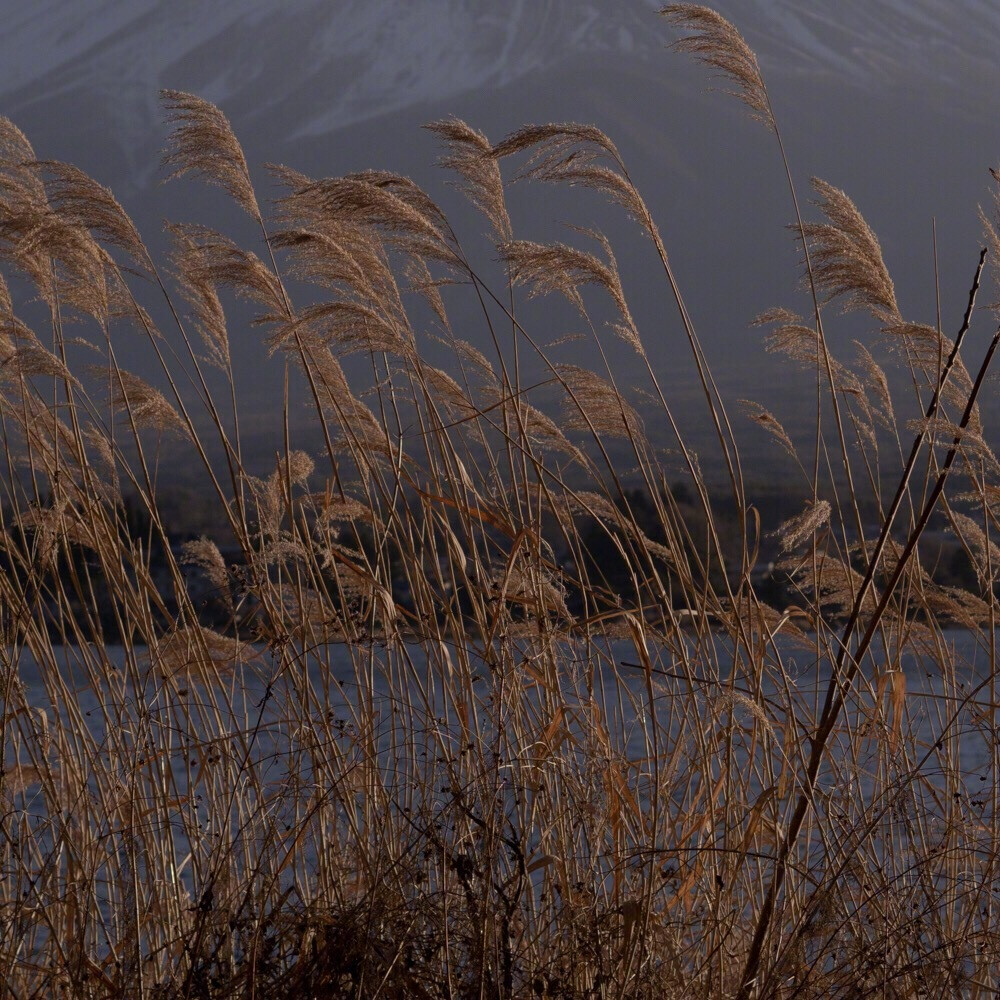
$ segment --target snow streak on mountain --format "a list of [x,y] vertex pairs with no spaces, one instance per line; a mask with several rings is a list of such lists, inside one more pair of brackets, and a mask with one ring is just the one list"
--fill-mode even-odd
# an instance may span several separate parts
[[135,95],[130,126],[138,129],[153,112],[158,88],[184,86],[220,104],[251,105],[262,112],[297,93],[305,95],[306,117],[290,124],[300,134],[324,133],[404,107],[484,87],[500,87],[536,69],[549,69],[571,54],[601,53],[618,55],[663,48],[652,6],[641,0],[587,2],[522,0],[497,4],[476,0],[319,0],[237,0],[221,4],[190,0],[131,0],[44,0],[22,7],[5,26],[6,58],[0,62],[0,98],[15,108],[79,87],[100,96]]
[[[436,145],[418,126],[454,112],[496,139],[529,121],[593,121],[614,138],[665,233],[719,382],[735,399],[775,385],[776,366],[749,320],[794,294],[798,260],[785,226],[792,215],[774,144],[736,103],[707,92],[711,75],[691,58],[666,51],[677,33],[655,12],[664,0],[34,0],[6,3],[0,54],[0,111],[25,131],[41,157],[72,161],[115,191],[155,249],[165,218],[191,218],[221,228],[241,222],[225,215],[225,199],[199,185],[161,186],[160,152],[167,134],[157,96],[161,87],[191,91],[219,104],[233,123],[265,198],[276,193],[263,164],[282,161],[316,178],[377,166],[407,174],[438,198],[452,196],[434,162]],[[937,311],[929,245],[932,219],[939,220],[941,284],[945,308],[961,314],[981,235],[976,205],[988,203],[1000,140],[1000,0],[703,0],[734,21],[758,54],[804,196],[814,173],[849,191],[878,233],[908,317],[931,323]],[[566,239],[560,221],[599,225],[617,247],[654,366],[664,373],[677,406],[701,413],[693,374],[677,361],[681,331],[671,327],[656,268],[635,244],[635,227],[606,206],[557,200],[580,192],[540,192],[522,184],[511,196],[527,239]],[[249,333],[233,340],[241,380],[262,395],[281,393]],[[481,233],[482,220],[457,195],[445,206],[461,232]],[[149,375],[139,345],[123,363]],[[813,406],[808,379],[798,406]],[[726,295],[704,274],[721,275]],[[479,319],[474,303],[467,322],[473,331]]]
[[[186,0],[37,0],[7,7],[0,72],[0,110],[10,115],[76,90],[116,102],[115,123],[130,133],[144,132],[156,118],[156,91],[163,86],[190,89],[249,116],[296,99],[298,111],[286,118],[287,136],[323,134],[398,109],[510,83],[536,70],[552,70],[576,55],[612,61],[661,59],[671,31],[655,15],[656,0],[300,0],[230,0],[226,3]],[[1000,36],[1000,4],[987,0],[719,0],[716,6],[737,23],[760,53],[767,72],[836,76],[859,85],[904,83],[916,75],[959,90],[998,79],[995,54]]]

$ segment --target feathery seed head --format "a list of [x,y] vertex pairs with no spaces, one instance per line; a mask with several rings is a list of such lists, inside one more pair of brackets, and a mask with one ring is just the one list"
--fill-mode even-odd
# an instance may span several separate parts
[[828,522],[831,510],[831,504],[825,500],[819,500],[814,504],[810,502],[801,513],[784,522],[776,533],[783,551],[790,552],[802,542],[814,535],[822,526]]
[[853,202],[843,191],[815,177],[812,183],[819,197],[816,203],[829,222],[825,224],[804,224],[802,233],[794,226],[798,239],[805,237],[816,281],[828,294],[828,300],[844,295],[847,309],[860,308],[869,310],[879,322],[887,326],[901,323],[902,319],[896,302],[894,286],[884,262],[878,239]]
[[260,220],[261,216],[243,150],[223,112],[210,102],[191,94],[174,90],[161,90],[161,101],[167,112],[166,120],[173,127],[162,163],[169,168],[173,168],[167,179],[177,178],[191,172],[223,188],[252,218]]
[[472,203],[488,220],[498,241],[504,242],[512,239],[512,229],[506,206],[503,183],[497,160],[490,155],[492,148],[486,136],[459,119],[452,117],[423,126],[444,141],[449,152],[440,158],[439,164],[456,172],[461,179],[458,186]]
[[[189,437],[187,426],[162,393],[134,374],[119,369],[112,373],[111,404],[113,410],[129,414],[137,429],[150,429],[177,433],[183,437]],[[104,378],[108,373],[101,369],[95,369],[94,373]]]
[[50,204],[55,212],[69,223],[88,231],[96,238],[125,252],[134,263],[147,270],[153,270],[152,260],[134,224],[110,190],[74,166],[56,161],[40,161],[32,165],[43,179]]
[[639,438],[642,433],[641,420],[636,412],[615,387],[595,373],[572,365],[557,365],[556,371],[565,384],[569,396],[564,409],[564,426],[572,430],[586,430],[613,437]]
[[748,106],[753,117],[774,132],[775,125],[766,89],[756,56],[734,25],[715,11],[705,6],[688,3],[673,3],[661,8],[660,13],[673,25],[693,33],[677,40],[673,45],[676,50],[688,53],[717,70],[735,86],[730,93]]

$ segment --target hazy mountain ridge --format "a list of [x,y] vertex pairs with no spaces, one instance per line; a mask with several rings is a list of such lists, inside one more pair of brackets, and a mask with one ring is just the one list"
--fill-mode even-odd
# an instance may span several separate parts
[[891,86],[938,90],[942,100],[953,101],[955,109],[971,115],[981,110],[984,89],[1000,85],[996,53],[1000,37],[1000,6],[987,0],[838,0],[810,0],[805,4],[793,0],[723,0],[715,5],[740,26],[759,53],[769,73],[785,70],[801,75],[824,73],[865,87]]
[[[762,347],[763,332],[748,329],[752,317],[777,304],[796,305],[797,254],[784,227],[792,213],[773,142],[737,103],[707,89],[727,89],[692,59],[666,51],[676,33],[655,13],[659,0],[517,0],[501,4],[472,0],[241,0],[212,4],[199,0],[42,0],[9,13],[0,70],[0,111],[24,129],[41,157],[73,161],[115,191],[157,253],[163,248],[162,219],[189,218],[224,229],[245,219],[225,215],[225,198],[197,183],[161,186],[160,152],[166,135],[157,93],[162,86],[192,91],[221,104],[244,146],[263,200],[276,193],[262,164],[281,161],[316,177],[375,167],[406,173],[444,203],[461,233],[480,234],[482,221],[445,189],[446,177],[433,166],[437,144],[419,125],[454,112],[496,139],[528,121],[574,120],[597,123],[614,138],[664,231],[715,374],[728,398],[765,395],[785,370]],[[805,202],[813,173],[848,191],[879,234],[906,317],[930,323],[935,315],[930,246],[931,217],[939,220],[944,315],[960,319],[981,234],[975,204],[984,203],[1000,147],[1000,69],[992,55],[1000,42],[1000,8],[978,0],[866,0],[717,0],[759,53]],[[601,226],[617,247],[636,320],[676,408],[704,419],[701,400],[672,315],[631,224],[581,194],[520,186],[510,195],[519,236],[541,240],[567,238],[558,219]],[[280,399],[280,367],[260,363],[259,332],[240,330],[233,340],[239,379],[262,399]],[[789,414],[808,412],[811,386],[791,379],[782,389]],[[836,347],[849,358],[852,338],[872,331],[831,322]],[[139,345],[123,344],[123,365],[156,378]],[[456,292],[456,317],[475,340],[476,320]],[[616,367],[632,364],[631,355],[612,344]],[[261,440],[274,429],[262,415]],[[270,455],[273,441],[256,449]]]
[[[291,7],[280,0],[243,0],[225,4],[156,0],[43,0],[7,13],[5,58],[0,63],[0,98],[8,115],[73,88],[120,101],[115,121],[123,130],[138,136],[156,120],[155,97],[160,86],[186,87],[218,102],[239,105],[249,114],[278,104],[297,92],[312,98],[287,123],[287,138],[328,133],[394,110],[479,89],[501,87],[538,70],[550,70],[574,56],[597,53],[612,61],[660,58],[672,31],[655,16],[656,0],[557,0],[546,4],[517,0],[500,5],[479,0],[341,0],[337,3],[306,0]],[[959,90],[970,81],[1000,77],[993,56],[1000,41],[1000,7],[978,0],[952,0],[944,5],[929,0],[815,0],[720,0],[716,5],[745,31],[770,72],[833,74],[857,84],[895,82],[914,77]]]
[[132,116],[121,125],[138,131],[148,127],[160,87],[185,87],[221,104],[249,104],[263,112],[298,91],[312,96],[312,106],[302,107],[300,119],[288,122],[290,134],[321,134],[398,109],[484,87],[500,87],[537,69],[548,69],[570,55],[600,52],[626,54],[660,48],[648,31],[657,24],[648,2],[569,2],[544,5],[518,0],[500,9],[479,0],[433,0],[425,5],[391,0],[350,0],[334,5],[317,0],[306,0],[291,9],[279,0],[240,0],[236,4],[168,3],[146,0],[127,5],[99,0],[78,4],[51,0],[14,19],[5,32],[12,58],[0,64],[0,96],[13,111],[70,88],[83,88],[101,96],[133,95]]

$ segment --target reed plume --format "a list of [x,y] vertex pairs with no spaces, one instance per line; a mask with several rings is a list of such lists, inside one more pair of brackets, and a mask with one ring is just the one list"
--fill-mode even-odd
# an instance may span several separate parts
[[749,108],[754,118],[774,131],[775,125],[767,92],[756,56],[735,26],[716,11],[701,5],[684,3],[664,5],[659,11],[670,23],[693,33],[674,41],[673,48],[678,51],[689,53],[721,73],[735,88],[731,93]]
[[[617,146],[601,128],[571,123],[526,126],[497,143],[455,117],[430,124],[461,191],[488,223],[496,255],[481,265],[430,192],[387,169],[316,179],[290,167],[270,167],[281,192],[265,219],[241,146],[222,110],[195,96],[165,91],[171,177],[194,174],[225,190],[257,224],[254,246],[200,223],[173,224],[166,271],[109,190],[69,165],[39,160],[18,128],[0,118],[0,718],[0,961],[9,995],[221,1000],[262,995],[450,998],[908,996],[996,993],[998,940],[988,897],[1000,839],[995,643],[1000,474],[981,397],[1000,338],[972,365],[968,343],[987,254],[982,252],[959,332],[903,318],[877,238],[847,194],[817,180],[816,221],[796,223],[814,308],[809,320],[784,307],[762,315],[762,347],[789,375],[731,424],[658,228]],[[661,385],[625,292],[650,251],[689,344],[715,438],[695,452],[685,411]],[[521,237],[505,160],[522,157],[516,178],[595,190],[639,221],[637,249],[575,224],[588,249]],[[778,136],[758,62],[734,26],[705,7],[671,3],[661,13],[686,35],[675,46],[709,64]],[[835,355],[833,300],[874,317],[880,338]],[[285,375],[280,406],[238,384],[233,363],[251,357]],[[751,472],[742,437],[757,426],[780,446]],[[631,353],[625,366],[588,312],[592,294]],[[811,426],[785,396],[796,378],[818,395]],[[266,455],[245,436],[248,415],[276,447]]]
[[226,117],[218,107],[192,94],[174,90],[161,90],[160,95],[168,124],[172,127],[168,149],[163,158],[164,165],[170,170],[169,179],[192,173],[222,188],[253,218],[259,219],[261,215],[243,150]]
[[881,323],[888,326],[902,322],[895,296],[894,286],[884,262],[878,239],[849,197],[842,191],[815,177],[812,182],[818,197],[816,203],[829,222],[805,224],[804,239],[808,241],[816,280],[831,298],[844,297],[846,309],[867,309]]

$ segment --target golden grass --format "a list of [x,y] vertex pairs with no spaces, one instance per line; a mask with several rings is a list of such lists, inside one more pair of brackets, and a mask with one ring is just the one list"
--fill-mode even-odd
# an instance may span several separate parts
[[[4,446],[0,612],[4,738],[0,791],[0,997],[607,997],[992,996],[997,989],[1000,832],[995,623],[997,472],[976,405],[997,341],[966,369],[959,351],[975,314],[984,251],[957,338],[903,317],[876,237],[845,193],[816,180],[818,222],[804,222],[786,165],[813,316],[771,310],[767,344],[817,384],[817,424],[808,455],[763,405],[747,403],[751,420],[773,433],[801,481],[801,511],[782,525],[761,526],[743,478],[737,436],[712,377],[661,236],[614,143],[594,126],[530,125],[497,144],[456,118],[429,125],[445,144],[444,164],[488,223],[504,275],[498,286],[475,266],[442,210],[409,179],[378,171],[318,180],[275,167],[284,194],[266,219],[239,142],[217,107],[175,91],[163,97],[174,132],[165,160],[175,175],[196,174],[227,191],[260,230],[253,249],[201,225],[170,225],[174,248],[164,272],[112,194],[69,165],[37,161],[25,136],[0,121],[0,260],[18,295],[0,281],[0,409]],[[589,187],[613,201],[650,238],[695,365],[727,485],[715,496],[650,366],[610,241],[581,229],[573,245],[526,242],[513,232],[501,169],[518,156],[524,180]],[[252,405],[234,379],[227,312],[236,297],[258,309],[260,350],[286,365],[282,450],[266,473],[253,474],[239,424]],[[780,142],[781,136],[756,59],[734,27],[707,8],[672,3],[662,13],[689,34],[677,45],[721,71]],[[157,502],[161,453],[199,469],[225,530],[177,545]],[[939,584],[921,553],[932,515],[949,525],[977,575],[974,593]],[[873,339],[853,360],[831,357],[823,327],[831,302],[874,319]],[[530,298],[556,292],[568,300],[567,333],[583,327],[593,365],[533,327]],[[779,548],[796,597],[787,609],[760,600],[760,546]],[[611,338],[626,341],[649,377],[641,393],[624,393],[605,352]],[[481,344],[465,343],[449,322],[449,300],[463,294],[479,304]],[[157,373],[148,381],[119,368],[117,342],[143,337]],[[320,448],[301,450],[288,411],[310,401]],[[877,357],[890,353],[907,371],[915,399],[897,398]],[[424,360],[432,339],[451,347],[448,371]],[[948,627],[958,624],[979,672],[963,665]],[[645,434],[653,426],[669,428],[673,459]]]

